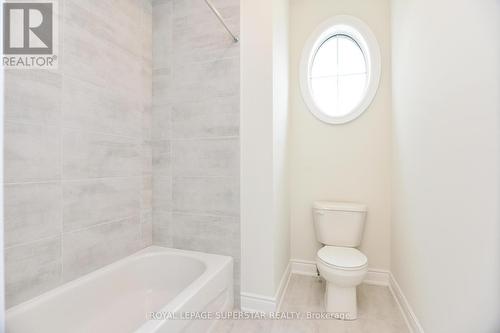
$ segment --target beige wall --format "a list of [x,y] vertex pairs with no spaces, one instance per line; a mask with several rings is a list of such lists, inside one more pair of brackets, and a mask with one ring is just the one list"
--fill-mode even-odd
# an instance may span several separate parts
[[393,0],[393,32],[394,178],[392,240],[392,271],[426,333],[465,333],[472,332],[495,333],[500,331],[500,303],[499,192],[499,160],[500,60],[500,2],[496,0],[473,1],[461,0]]
[[[387,0],[341,0],[337,1],[323,0],[314,1],[300,0],[291,0],[290,36],[291,58],[290,66],[291,82],[290,92],[291,120],[291,254],[292,259],[313,260],[319,246],[315,238],[311,210],[312,202],[318,200],[335,200],[361,202],[366,203],[369,209],[362,249],[368,257],[371,268],[389,269],[390,219],[390,56],[389,4]],[[325,20],[339,14],[351,15],[359,18],[369,25],[377,38],[381,49],[382,63],[382,72],[380,86],[373,103],[361,117],[348,124],[340,125],[331,125],[320,122],[307,109],[300,92],[298,75],[300,58],[305,42],[314,29]]]

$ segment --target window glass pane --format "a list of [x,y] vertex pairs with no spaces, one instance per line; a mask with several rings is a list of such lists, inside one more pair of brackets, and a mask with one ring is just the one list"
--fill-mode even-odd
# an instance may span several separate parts
[[311,86],[314,100],[321,111],[328,115],[335,116],[336,111],[338,106],[337,83],[337,77],[330,77],[326,78],[315,78],[311,79]]
[[353,110],[360,102],[364,96],[367,80],[367,74],[357,74],[359,75],[354,75],[338,76],[338,92],[339,96],[338,101],[339,101],[337,115],[342,116],[347,114]]
[[320,77],[327,76],[336,75],[338,71],[337,68],[337,38],[333,37],[324,42],[320,47],[317,52],[313,60],[311,71],[311,77]]
[[338,36],[338,48],[339,74],[357,74],[366,73],[366,63],[362,51],[359,46],[352,38],[345,36]]
[[367,68],[365,58],[361,49],[357,43],[350,37],[345,35],[340,34],[331,37],[324,42],[319,48],[315,56],[311,67],[310,80],[313,98],[318,108],[323,112],[328,115],[337,117],[346,115],[354,109],[360,102],[364,95],[367,82]]

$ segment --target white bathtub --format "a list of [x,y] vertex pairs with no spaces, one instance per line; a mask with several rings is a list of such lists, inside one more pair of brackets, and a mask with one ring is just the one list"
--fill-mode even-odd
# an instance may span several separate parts
[[214,322],[209,320],[150,320],[150,313],[157,311],[166,313],[200,311],[231,311],[233,303],[233,260],[229,257],[158,247],[153,246],[46,293],[38,297],[9,309],[6,315],[7,333],[74,333],[83,332],[101,333],[200,332],[209,332]]

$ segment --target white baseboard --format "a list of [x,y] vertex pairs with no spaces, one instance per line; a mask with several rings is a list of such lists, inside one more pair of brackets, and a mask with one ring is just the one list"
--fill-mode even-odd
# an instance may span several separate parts
[[[317,274],[316,263],[313,261],[301,260],[295,259],[291,259],[291,270],[292,274],[304,275],[311,276],[316,276]],[[389,286],[390,272],[386,270],[377,269],[369,268],[366,276],[363,282],[367,284],[374,285]]]
[[289,262],[282,276],[275,298],[277,301],[276,311],[280,311],[282,302],[291,277],[291,263]]
[[277,306],[274,297],[268,297],[261,295],[251,293],[241,292],[240,305],[242,312],[272,312],[276,311]]
[[297,259],[291,259],[290,261],[292,274],[304,275],[311,276],[317,276],[317,273],[316,264],[314,261],[310,261]]
[[388,286],[389,286],[390,282],[390,272],[386,270],[371,268],[369,268],[366,276],[363,282],[364,283],[369,285]]
[[[385,286],[388,287],[396,302],[402,314],[411,333],[424,333],[424,331],[401,289],[390,271],[378,269],[369,268],[368,272],[363,282],[363,283],[371,285]],[[291,259],[291,273],[294,274],[312,276],[316,276],[317,273],[316,268],[316,263],[313,261],[295,259]]]
[[[293,259],[292,258],[283,275],[276,293],[275,297],[270,297],[248,293],[241,293],[241,307],[242,311],[255,312],[268,312],[279,311],[283,298],[285,292],[292,274],[311,276],[317,276],[316,263],[312,261]],[[390,271],[379,269],[369,268],[363,283],[371,285],[385,286],[388,287],[396,302],[402,314],[411,333],[425,333],[410,305],[394,277]]]
[[407,299],[403,293],[399,285],[392,274],[391,272],[389,275],[389,288],[395,300],[399,307],[402,314],[411,333],[424,333],[424,331],[418,320],[409,303]]
[[281,279],[277,290],[275,295],[271,297],[250,293],[242,292],[240,301],[241,305],[241,310],[245,312],[272,312],[279,311],[291,274],[291,264],[289,263],[286,268],[283,274]]

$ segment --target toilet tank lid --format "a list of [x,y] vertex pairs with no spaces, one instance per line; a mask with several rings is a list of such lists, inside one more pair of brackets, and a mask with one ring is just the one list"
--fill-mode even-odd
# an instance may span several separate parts
[[313,203],[313,208],[319,210],[345,211],[360,212],[365,212],[367,211],[367,207],[365,204],[345,202],[338,202],[322,201],[318,201]]

